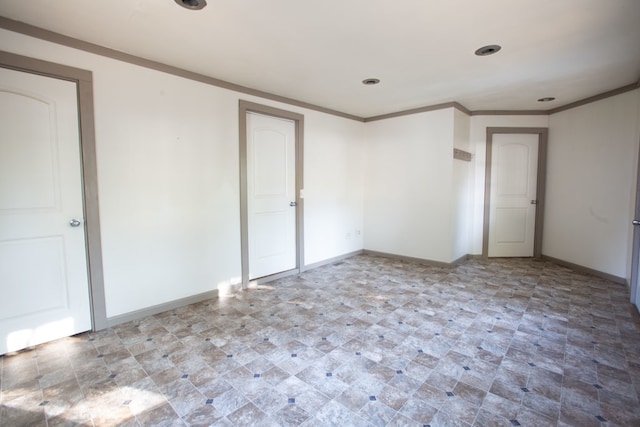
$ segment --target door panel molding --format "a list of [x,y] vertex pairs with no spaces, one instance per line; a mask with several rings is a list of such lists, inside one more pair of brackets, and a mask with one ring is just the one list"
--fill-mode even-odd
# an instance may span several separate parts
[[534,248],[533,254],[534,258],[542,258],[542,238],[543,222],[545,201],[546,167],[548,135],[548,128],[510,127],[487,127],[486,132],[486,152],[485,183],[484,214],[482,258],[488,258],[489,235],[491,188],[492,156],[492,151],[493,135],[498,134],[538,134],[538,150],[537,183],[536,196],[537,204],[535,217]]
[[89,286],[92,326],[93,330],[99,330],[108,327],[106,311],[106,304],[103,274],[97,178],[97,167],[95,137],[95,128],[93,102],[93,84],[91,71],[76,68],[6,52],[0,50],[0,67],[33,74],[74,82],[77,88],[78,104],[78,112],[83,190],[83,202],[84,206],[86,250],[89,273]]
[[[239,150],[240,172],[240,213],[242,289],[247,289],[249,285],[249,247],[248,222],[247,147],[247,114],[251,112],[278,118],[293,120],[295,124],[295,177],[296,183],[295,187],[296,209],[296,268],[291,273],[298,273],[303,270],[304,250],[304,229],[303,225],[304,201],[300,196],[303,186],[304,115],[244,100],[239,100]],[[282,277],[288,273],[284,272],[263,278],[257,280],[262,282],[272,279]]]

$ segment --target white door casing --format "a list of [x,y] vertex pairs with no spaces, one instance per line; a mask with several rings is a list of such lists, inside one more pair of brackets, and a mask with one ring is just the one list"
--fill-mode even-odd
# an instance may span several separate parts
[[[0,68],[0,294],[0,354],[81,332],[91,329],[91,319],[83,209],[82,180],[76,83],[68,81]],[[72,219],[79,220],[79,226],[73,227],[69,224]]]
[[296,183],[295,122],[291,120],[247,112],[247,192],[249,271],[249,280],[264,277],[296,268]]
[[534,245],[536,218],[537,196],[538,144],[539,138],[538,134],[495,134],[492,141],[489,230],[488,257],[530,257],[534,255]]

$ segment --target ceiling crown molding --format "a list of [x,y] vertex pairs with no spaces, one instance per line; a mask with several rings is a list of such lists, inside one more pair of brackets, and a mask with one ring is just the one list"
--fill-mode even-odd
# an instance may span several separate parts
[[353,120],[363,122],[363,118],[358,116],[319,106],[309,103],[259,90],[221,80],[173,66],[147,59],[71,37],[0,16],[0,28],[83,51],[154,70],[203,83],[241,93],[304,108],[329,114]]
[[599,94],[589,97],[561,106],[548,110],[547,109],[547,114],[551,115],[560,112],[571,109],[617,95],[640,88],[640,81],[636,82],[638,83],[634,83],[615,89]]
[[454,108],[470,116],[485,115],[550,115],[640,88],[640,81],[631,84],[548,110],[470,110],[463,105],[456,101],[421,107],[390,113],[365,118],[294,99],[232,83],[162,63],[143,58],[47,30],[22,22],[0,16],[0,28],[94,54],[188,79],[237,92],[340,117],[360,122],[370,122],[443,109]]

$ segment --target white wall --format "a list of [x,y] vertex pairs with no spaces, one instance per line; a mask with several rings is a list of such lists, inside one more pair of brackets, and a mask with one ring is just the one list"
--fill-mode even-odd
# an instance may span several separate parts
[[340,255],[363,249],[363,220],[364,150],[363,137],[364,123],[354,121],[315,112],[306,112],[305,117],[305,125],[307,129],[305,137],[305,180],[304,184],[305,206],[305,265],[313,264]]
[[103,60],[104,64],[71,63],[94,71],[94,84],[98,176],[105,287],[108,317],[215,289],[221,284],[239,281],[240,273],[237,99],[233,94],[194,82],[119,62]]
[[[308,233],[305,240],[306,263],[317,262],[362,248],[362,236],[355,236],[355,230],[363,230],[362,197],[363,158],[361,139],[362,123],[241,94],[6,31],[0,29],[0,49],[14,53],[93,71],[99,199],[107,315],[111,317],[212,290],[223,284],[240,281],[238,102],[240,98],[305,114],[305,229]],[[351,239],[345,239],[345,232],[353,232]]]
[[[238,144],[238,102],[240,98],[305,114],[305,265],[312,264],[364,248],[371,250],[449,263],[467,253],[480,254],[482,247],[486,127],[550,127],[544,254],[622,277],[627,277],[631,220],[638,142],[639,90],[551,116],[467,116],[452,108],[372,122],[366,124],[233,92],[6,31],[0,30],[1,50],[93,71],[100,206],[107,315],[114,316],[208,291],[240,279]],[[453,146],[473,152],[472,163],[452,160]]]
[[550,117],[550,127],[545,218],[543,241],[543,254],[627,279],[630,263],[630,241],[632,233],[631,221],[634,208],[639,116],[638,90],[626,93],[555,114]]
[[367,123],[365,129],[365,166],[364,247],[369,250],[448,263],[452,261],[451,207],[454,119],[453,108],[439,110]]
[[[443,262],[451,262],[467,254],[482,254],[484,205],[484,180],[486,161],[486,127],[548,127],[550,121],[546,115],[468,116],[456,109],[447,109],[367,123],[365,129],[366,150],[365,217],[365,249]],[[473,158],[471,163],[452,159],[452,147],[472,152]]]
[[[451,225],[452,245],[450,259],[454,261],[466,255],[470,252],[470,235],[472,220],[472,195],[471,178],[472,166],[471,162],[460,160],[453,160],[451,203]],[[470,117],[466,114],[454,108],[454,130],[453,147],[469,152],[470,150]]]
[[547,128],[549,124],[549,118],[545,115],[532,115],[528,116],[512,115],[508,116],[488,115],[471,116],[470,123],[470,146],[473,156],[471,168],[472,180],[472,197],[470,233],[470,254],[478,255],[482,253],[484,217],[484,193],[486,162],[486,128],[491,127],[540,127]]

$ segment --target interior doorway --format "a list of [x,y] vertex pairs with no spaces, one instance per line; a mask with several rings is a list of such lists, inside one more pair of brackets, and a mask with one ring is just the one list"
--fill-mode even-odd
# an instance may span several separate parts
[[241,100],[239,109],[240,139],[241,248],[242,270],[242,286],[246,289],[251,281],[265,281],[300,272],[303,258],[303,200],[301,193],[303,186],[303,138],[304,116],[299,114]]
[[[106,307],[102,269],[102,261],[97,189],[97,173],[95,148],[92,79],[92,73],[88,71],[0,51],[0,67],[8,71],[17,72],[25,76],[33,76],[27,81],[46,79],[42,81],[59,82],[72,88],[73,93],[68,103],[73,109],[75,131],[77,135],[74,148],[80,178],[77,182],[79,188],[75,189],[79,198],[78,212],[73,211],[79,218],[65,218],[63,230],[69,231],[64,227],[69,227],[80,233],[74,233],[73,239],[79,237],[84,240],[80,256],[84,258],[84,293],[90,297],[84,315],[89,319],[88,327],[96,331],[107,327]],[[54,250],[52,242],[42,240],[40,247],[43,255]],[[65,255],[71,257],[65,245]],[[62,188],[60,184],[54,182],[55,186]],[[31,87],[27,85],[26,90],[30,91]]]
[[491,128],[487,129],[486,152],[484,229],[483,238],[483,257],[541,257],[547,146],[548,130],[544,128]]

